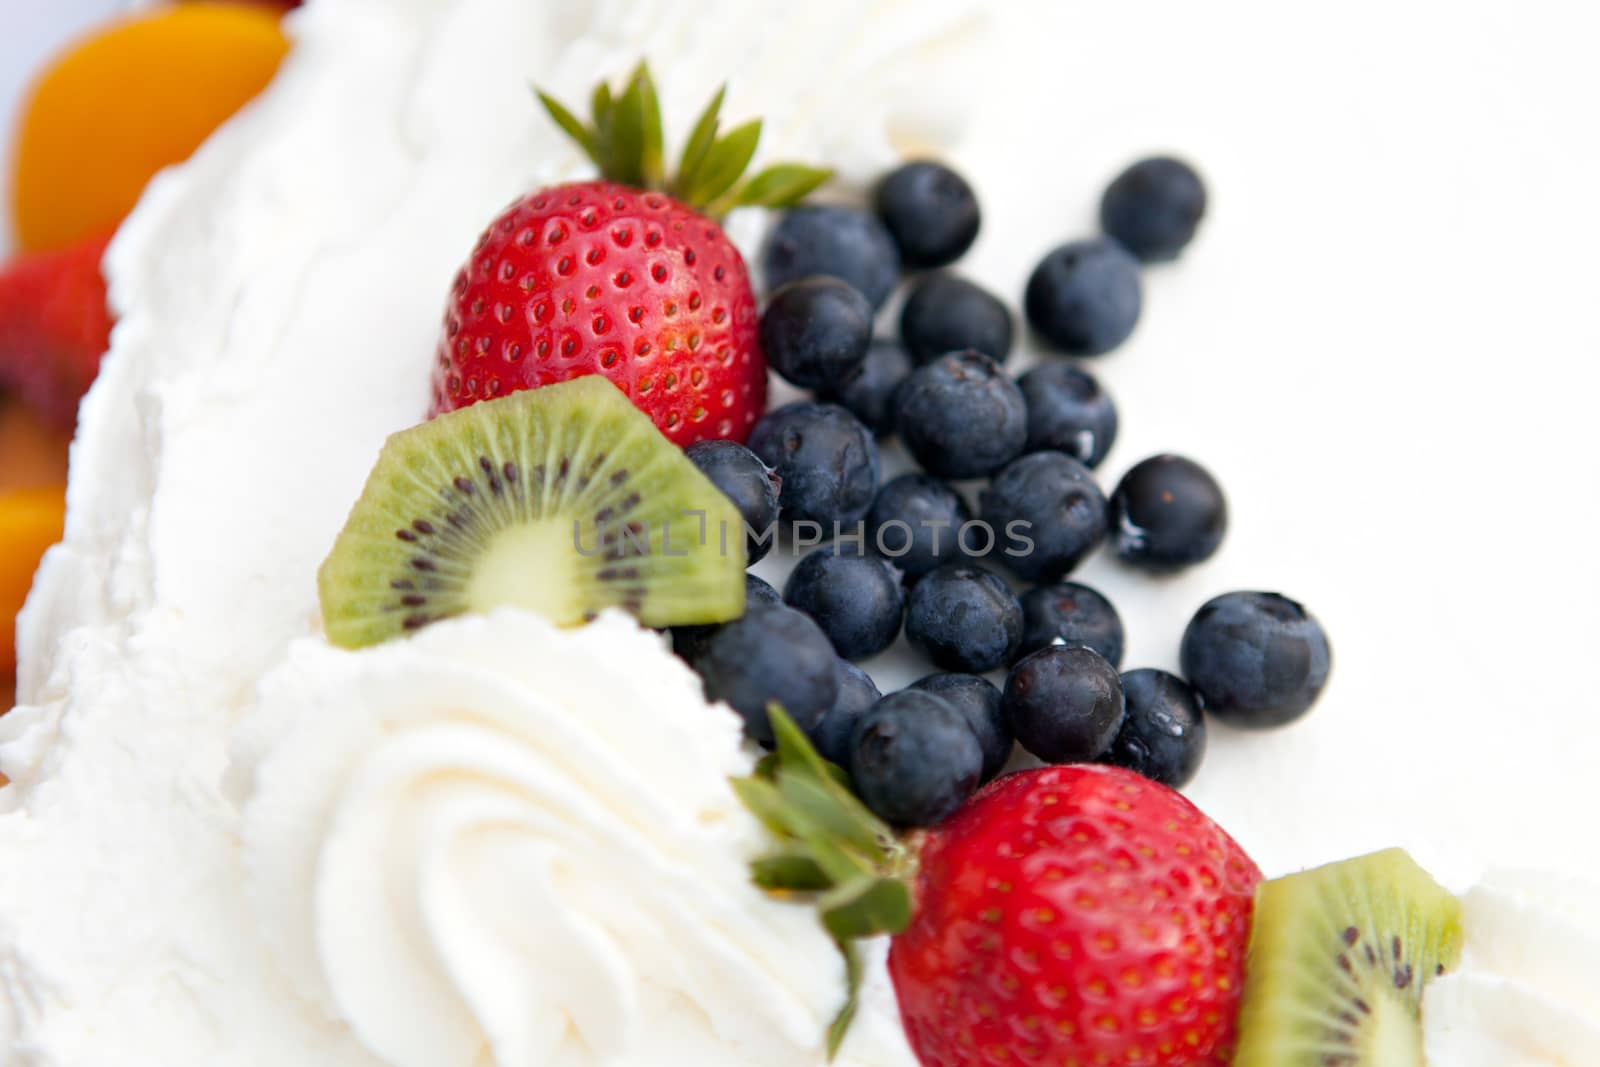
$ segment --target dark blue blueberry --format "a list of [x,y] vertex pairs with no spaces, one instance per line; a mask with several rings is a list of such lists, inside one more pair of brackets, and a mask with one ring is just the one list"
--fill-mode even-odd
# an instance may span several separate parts
[[900,268],[898,251],[889,232],[873,213],[852,208],[828,205],[807,205],[788,210],[773,229],[765,245],[763,262],[766,283],[770,290],[811,275],[830,275],[853,285],[875,309],[882,306],[896,283]]
[[956,563],[942,566],[926,575],[912,587],[908,602],[905,628],[908,641],[942,670],[977,674],[1009,663],[1021,638],[1022,622],[1021,607],[1008,585],[994,574],[976,565]]
[[863,361],[823,391],[823,397],[848,409],[878,435],[892,434],[894,427],[894,400],[897,390],[915,366],[899,342],[880,338],[872,342]]
[[1331,648],[1321,625],[1301,604],[1273,592],[1235,592],[1218,596],[1201,607],[1184,632],[1180,653],[1182,672],[1190,684],[1201,694],[1206,712],[1234,726],[1265,729],[1286,724],[1304,716],[1320,695],[1331,667]]
[[991,780],[1006,764],[1012,754],[1014,739],[1010,727],[1001,710],[1001,692],[990,681],[976,675],[961,673],[940,673],[927,676],[913,683],[909,688],[940,696],[963,714],[978,740],[983,754],[983,781]]
[[749,439],[749,448],[774,469],[781,480],[780,503],[784,522],[809,521],[830,528],[834,522],[847,525],[858,522],[869,508],[878,486],[879,460],[875,438],[859,420],[837,405],[797,401],[768,412],[755,426]]
[[903,616],[905,596],[898,570],[878,556],[839,552],[838,546],[824,546],[806,555],[791,573],[784,590],[784,599],[790,606],[811,616],[828,636],[840,656],[848,660],[863,659],[885,649],[899,636]]
[[1174,675],[1157,669],[1137,669],[1120,676],[1125,700],[1125,716],[1121,729],[1100,761],[1127,768],[1172,788],[1179,788],[1191,781],[1205,754],[1206,730],[1199,697],[1189,685]]
[[932,826],[953,813],[972,795],[980,782],[983,762],[982,750],[965,717],[942,698],[926,692],[904,690],[885,697],[859,721],[852,738],[849,771],[858,795],[879,817],[896,826]]
[[857,723],[883,696],[869,675],[855,664],[842,660],[838,663],[840,688],[836,703],[809,732],[810,739],[823,758],[844,768],[848,768],[850,757],[850,743]]
[[838,383],[864,360],[871,340],[873,310],[864,297],[852,286],[836,278],[818,275],[793,281],[775,291],[760,320],[760,341],[768,362],[777,373],[792,384],[808,389],[818,389]]
[[960,494],[940,480],[922,473],[907,473],[890,480],[880,490],[867,515],[866,526],[869,547],[894,563],[910,581],[914,581],[942,564],[955,561],[963,556],[959,541],[961,527],[972,519],[970,509]]
[[947,478],[972,478],[990,474],[1021,453],[1027,434],[1026,408],[1021,392],[992,359],[980,353],[968,351],[947,354],[914,371],[896,395],[896,425],[900,437],[920,465],[931,474]]
[[1102,756],[1119,732],[1124,719],[1124,695],[1117,670],[1100,655],[1085,646],[1052,646],[1034,652],[1017,663],[1006,679],[1001,705],[1019,743],[1037,758],[1052,763],[1090,762]]
[[980,209],[971,186],[951,168],[931,161],[906,163],[888,174],[878,185],[875,198],[877,211],[897,244],[903,262],[910,268],[934,268],[952,263],[969,249],[980,229]]
[[1018,383],[1027,405],[1028,427],[1026,447],[1028,451],[1060,451],[1072,456],[1090,468],[1098,467],[1115,441],[1118,428],[1118,416],[1111,397],[1090,374],[1068,363],[1057,361],[1040,365],[1021,376]]
[[1092,648],[1115,667],[1120,667],[1124,652],[1124,626],[1113,606],[1100,592],[1074,581],[1036,586],[1020,597],[1024,620],[1024,631],[1019,655],[1026,655],[1053,644],[1082,645]]
[[980,495],[980,516],[996,533],[995,558],[1002,559],[1013,572],[1027,580],[1053,583],[1069,572],[1106,538],[1107,503],[1091,472],[1078,461],[1063,453],[1046,451],[1027,454],[1004,467]]
[[685,450],[685,455],[739,510],[745,527],[748,563],[752,564],[763,558],[770,549],[779,513],[779,480],[774,471],[745,446],[731,440],[713,439],[694,443]]
[[[720,628],[720,624],[672,627],[671,636],[674,654],[691,663],[701,653],[710,637]],[[745,608],[747,613],[759,605],[782,605],[783,601],[780,593],[769,583],[753,574],[747,574]]]
[[1174,455],[1160,455],[1141,461],[1126,473],[1111,496],[1109,519],[1117,554],[1126,562],[1154,572],[1168,572],[1206,560],[1219,548],[1227,527],[1228,509],[1221,487],[1207,470],[1187,458]]
[[1001,363],[1010,353],[1013,341],[1013,325],[1011,313],[997,297],[969,281],[952,275],[940,273],[926,276],[913,285],[902,310],[900,322],[901,340],[916,363],[924,364],[946,353],[968,349],[980,352]]
[[1187,164],[1171,157],[1155,157],[1142,160],[1127,168],[1106,189],[1100,205],[1100,219],[1104,231],[1140,260],[1148,262],[1174,259],[1192,239],[1205,212],[1207,198],[1202,178]]
[[691,663],[701,677],[708,700],[728,702],[745,720],[745,734],[764,745],[774,740],[766,706],[773,701],[784,707],[801,730],[810,730],[836,704],[839,692],[838,658],[824,633],[807,615],[782,606],[758,605],[741,617],[718,628],[706,641]]
[[1102,354],[1120,345],[1132,332],[1142,308],[1142,287],[1138,262],[1121,247],[1106,239],[1091,239],[1069,243],[1050,252],[1035,269],[1027,285],[1024,304],[1028,321],[1051,345],[1068,354],[1086,356]]

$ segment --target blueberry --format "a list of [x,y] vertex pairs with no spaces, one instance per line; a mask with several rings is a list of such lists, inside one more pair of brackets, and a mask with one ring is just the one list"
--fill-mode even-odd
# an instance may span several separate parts
[[840,656],[848,660],[862,659],[883,650],[899,636],[906,597],[896,568],[877,556],[839,553],[837,546],[824,546],[806,555],[791,573],[783,593],[788,605],[811,616],[828,636]]
[[746,447],[732,440],[714,439],[694,443],[685,450],[685,455],[739,509],[746,531],[747,562],[752,564],[763,558],[770,549],[779,512],[779,480],[772,469]]
[[839,695],[834,705],[808,733],[810,739],[824,759],[842,767],[848,767],[850,756],[850,742],[858,722],[881,698],[881,693],[869,675],[855,664],[840,660],[839,665]]
[[1016,575],[1031,581],[1056,581],[1070,571],[1105,538],[1107,526],[1106,500],[1089,470],[1065,453],[1045,451],[1027,454],[1004,467],[980,495],[980,516],[996,533],[996,553]]
[[1036,586],[1021,597],[1025,630],[1018,655],[1026,655],[1053,644],[1082,645],[1092,648],[1115,667],[1120,667],[1124,651],[1124,630],[1122,622],[1112,604],[1096,590],[1073,581]]
[[894,239],[904,263],[911,268],[930,268],[948,265],[965,253],[974,241],[980,228],[979,204],[969,184],[951,168],[935,162],[911,162],[891,171],[878,185],[875,198],[877,211]]
[[940,673],[927,676],[913,683],[909,688],[940,696],[963,714],[978,740],[983,754],[982,781],[991,780],[1008,762],[1014,746],[1014,739],[1010,727],[1001,710],[1001,693],[990,681],[976,675],[961,673]]
[[1201,695],[1206,712],[1234,726],[1263,729],[1286,724],[1306,714],[1321,693],[1331,667],[1331,651],[1323,628],[1301,604],[1273,592],[1235,592],[1218,596],[1201,607],[1184,632],[1180,652],[1183,675]]
[[1013,325],[1011,313],[997,297],[969,281],[952,275],[940,273],[926,276],[913,285],[902,310],[900,322],[901,339],[915,362],[923,364],[949,352],[969,349],[983,353],[998,362],[1004,362],[1012,349]]
[[783,706],[801,730],[810,730],[836,703],[839,690],[838,659],[824,632],[807,616],[784,606],[758,605],[741,617],[716,629],[691,663],[702,679],[708,700],[728,702],[745,720],[745,734],[759,742],[770,745],[774,739],[766,706],[773,701]]
[[1121,173],[1106,189],[1100,205],[1100,217],[1103,230],[1136,257],[1147,262],[1174,259],[1193,237],[1206,209],[1206,192],[1200,176],[1187,164],[1171,157],[1153,157],[1136,162]]
[[1039,263],[1027,284],[1024,303],[1028,321],[1051,345],[1068,354],[1090,356],[1104,353],[1120,345],[1134,329],[1142,306],[1142,285],[1137,261],[1119,246],[1105,238],[1071,242],[1052,251]]
[[906,380],[896,396],[896,426],[901,438],[921,466],[930,473],[945,478],[969,478],[987,475],[1022,453],[1027,431],[1026,407],[1019,387],[1002,373],[997,363],[981,353],[968,351],[947,354],[916,370]]
[[1037,758],[1052,763],[1091,762],[1102,755],[1116,737],[1124,719],[1124,696],[1117,670],[1100,655],[1085,646],[1051,646],[1021,659],[1007,676],[1001,706],[1020,744]]
[[880,490],[867,515],[866,528],[870,548],[889,559],[902,571],[908,581],[914,581],[939,566],[963,557],[958,532],[972,517],[966,501],[952,488],[932,476],[919,473],[907,473],[890,480]]
[[[671,631],[673,650],[676,655],[691,663],[704,648],[707,641],[720,628],[720,624],[673,627]],[[747,613],[758,605],[782,605],[783,601],[780,593],[766,581],[752,574],[746,574],[745,609]]]
[[898,251],[889,232],[873,213],[848,207],[809,205],[788,210],[771,232],[764,249],[764,268],[766,284],[773,289],[802,278],[820,274],[838,278],[855,287],[875,309],[883,305],[898,279],[900,267]]
[[780,501],[782,518],[787,522],[806,521],[828,526],[834,523],[853,524],[863,517],[877,490],[879,470],[878,449],[873,435],[851,413],[836,405],[797,401],[768,412],[755,426],[749,439],[749,448],[776,471],[781,480]]
[[1180,788],[1192,779],[1202,760],[1206,745],[1206,730],[1199,697],[1185,681],[1162,670],[1140,669],[1123,673],[1121,681],[1125,699],[1125,717],[1118,734],[1100,761],[1129,769],[1173,788]]
[[1187,458],[1174,455],[1159,455],[1139,462],[1126,473],[1111,496],[1109,519],[1117,554],[1126,562],[1154,572],[1171,571],[1203,561],[1215,553],[1225,534],[1228,518],[1227,504],[1220,486],[1207,470]]
[[1118,416],[1110,396],[1090,374],[1066,362],[1051,362],[1039,366],[1021,376],[1018,382],[1027,406],[1028,432],[1026,446],[1028,451],[1054,450],[1066,453],[1091,468],[1097,467],[1109,451],[1115,440],[1118,428]]
[[837,383],[864,360],[871,340],[873,310],[858,290],[836,278],[819,275],[788,282],[773,294],[760,322],[760,341],[768,362],[777,373],[792,384],[811,390]]
[[1010,588],[999,577],[979,566],[958,563],[941,566],[913,585],[908,601],[905,629],[909,642],[942,670],[981,673],[1009,663],[1020,640],[1022,628],[1021,608]]
[[858,795],[877,815],[895,826],[931,826],[953,813],[970,797],[980,783],[983,760],[981,748],[965,717],[942,698],[926,692],[904,690],[885,697],[860,719],[852,738],[849,771]]
[[883,435],[894,432],[894,400],[897,390],[915,366],[899,342],[885,339],[871,341],[866,357],[852,370],[847,372],[823,391],[824,398],[837,403],[849,410],[878,435]]

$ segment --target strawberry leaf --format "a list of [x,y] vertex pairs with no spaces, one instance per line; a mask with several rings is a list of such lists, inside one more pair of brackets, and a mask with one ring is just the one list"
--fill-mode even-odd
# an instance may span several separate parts
[[797,836],[791,827],[785,804],[777,788],[772,782],[762,778],[747,777],[730,779],[730,784],[743,805],[771,832],[781,838]]
[[912,912],[909,888],[897,879],[874,876],[868,876],[841,884],[823,894],[819,901],[823,924],[837,940],[855,940],[887,933],[899,933],[909,925]]
[[656,188],[661,186],[665,177],[664,154],[664,131],[657,90],[646,63],[641,62],[634,75],[634,80],[638,86],[638,94],[641,124],[641,143],[640,164],[644,182],[647,187]]
[[859,953],[852,942],[845,940],[835,940],[845,962],[847,991],[846,1000],[830,1024],[827,1033],[827,1056],[830,1061],[836,1056],[857,1013],[859,1005],[859,995],[864,973]]
[[699,118],[684,148],[677,177],[673,187],[674,192],[681,195],[683,191],[692,186],[706,156],[716,139],[721,108],[726,94],[725,83],[718,90]]
[[797,164],[776,164],[761,171],[742,186],[735,196],[736,206],[755,206],[771,208],[783,208],[795,205],[826,182],[833,175],[830,170]]
[[554,122],[576,142],[596,165],[600,165],[595,139],[590,129],[584,125],[580,119],[554,98],[541,90],[534,88],[537,97]]
[[[733,187],[753,156],[760,138],[762,126],[760,120],[753,120],[735,128],[716,141],[707,153],[693,186],[686,191],[689,202],[696,205],[714,205]],[[720,214],[714,210],[710,214]]]
[[616,101],[612,111],[610,169],[608,176],[617,181],[634,186],[644,185],[643,156],[645,136],[642,91],[639,80],[631,80]]
[[887,831],[847,793],[829,781],[816,780],[808,776],[784,772],[779,774],[777,781],[779,794],[787,805],[802,812],[807,821],[830,839],[859,852],[876,864],[886,858],[881,842]]
[[831,887],[833,882],[812,857],[802,851],[778,851],[754,860],[751,865],[753,881],[760,887],[771,890],[818,891]]

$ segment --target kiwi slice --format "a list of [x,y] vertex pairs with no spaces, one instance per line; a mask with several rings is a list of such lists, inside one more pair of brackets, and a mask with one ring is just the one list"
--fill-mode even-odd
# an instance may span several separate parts
[[1459,962],[1462,939],[1460,904],[1400,849],[1391,849],[1263,883],[1257,893],[1234,1067],[1422,1067],[1424,1059],[1419,1014],[1424,985]]
[[454,615],[512,605],[533,610],[562,625],[582,623],[609,606],[626,609],[650,626],[713,623],[742,615],[745,597],[745,538],[740,514],[733,504],[605,377],[587,376],[538,389],[517,392],[437,417],[390,437],[318,577],[321,605],[329,641],[350,648],[372,645]]

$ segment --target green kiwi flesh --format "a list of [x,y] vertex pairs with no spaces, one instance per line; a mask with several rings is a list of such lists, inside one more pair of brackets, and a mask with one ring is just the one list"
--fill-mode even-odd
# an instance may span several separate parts
[[1257,893],[1234,1067],[1422,1067],[1424,1060],[1419,1013],[1425,983],[1459,963],[1462,938],[1460,905],[1402,850],[1392,849],[1263,883]]
[[593,375],[472,405],[396,434],[387,443],[318,577],[324,625],[330,642],[350,649],[375,644],[454,615],[516,605],[563,625],[578,625],[607,608],[619,607],[656,627],[725,621],[743,614],[745,591],[745,540],[740,514],[730,501],[607,379]]

